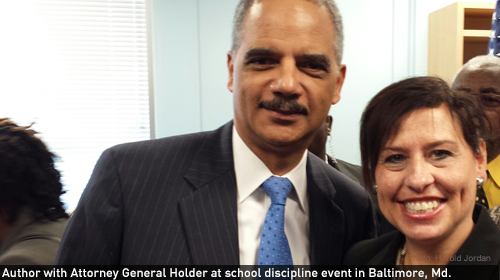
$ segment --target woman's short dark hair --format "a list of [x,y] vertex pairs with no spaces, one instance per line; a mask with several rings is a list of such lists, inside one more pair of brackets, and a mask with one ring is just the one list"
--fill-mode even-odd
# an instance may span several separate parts
[[480,145],[484,127],[482,112],[476,103],[467,95],[453,91],[442,79],[435,77],[416,77],[400,81],[385,88],[372,98],[362,115],[360,133],[360,143],[364,181],[367,186],[375,186],[375,172],[380,152],[390,138],[397,134],[403,117],[418,109],[425,108],[436,108],[443,104],[447,106],[453,119],[458,120],[462,130],[464,139],[475,154],[480,154]]
[[6,223],[11,224],[15,222],[21,209],[25,207],[30,208],[35,214],[35,219],[46,218],[52,220],[63,217],[68,217],[60,200],[60,195],[64,193],[60,179],[60,173],[56,169],[54,165],[54,154],[49,151],[46,146],[39,138],[35,136],[36,132],[28,127],[19,126],[7,118],[0,118],[0,215]]

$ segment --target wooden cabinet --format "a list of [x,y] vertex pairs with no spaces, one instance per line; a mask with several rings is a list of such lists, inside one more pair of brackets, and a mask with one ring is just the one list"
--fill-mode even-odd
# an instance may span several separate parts
[[488,42],[491,31],[492,16],[495,8],[495,0],[490,3],[479,3],[459,2],[452,4],[434,12],[429,15],[428,66],[428,75],[433,76],[438,76],[450,83],[461,66],[470,59],[478,55],[483,55],[487,54],[487,50]]

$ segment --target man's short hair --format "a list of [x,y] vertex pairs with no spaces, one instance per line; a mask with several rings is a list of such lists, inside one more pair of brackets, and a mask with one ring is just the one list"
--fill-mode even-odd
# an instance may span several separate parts
[[[335,40],[334,44],[335,58],[339,66],[342,60],[343,52],[343,43],[344,39],[342,19],[338,8],[334,0],[303,0],[314,3],[320,6],[325,6],[329,13],[333,23],[335,31]],[[233,21],[232,42],[232,46],[231,51],[233,54],[237,51],[240,46],[242,39],[242,33],[243,23],[247,13],[249,9],[253,4],[256,0],[240,0],[235,13]]]
[[457,76],[461,73],[463,69],[470,68],[477,68],[496,67],[500,67],[500,58],[495,56],[489,55],[481,55],[475,57],[471,59],[461,67],[459,71],[457,71],[452,83],[452,87],[453,85],[454,87]]
[[28,127],[19,126],[7,118],[0,118],[0,215],[7,224],[11,224],[16,221],[21,209],[26,207],[33,211],[36,219],[46,218],[50,220],[55,220],[62,217],[68,217],[60,200],[60,195],[64,193],[60,179],[60,173],[56,169],[54,165],[54,160],[55,156],[49,151],[44,143],[39,138],[35,136],[36,132]]

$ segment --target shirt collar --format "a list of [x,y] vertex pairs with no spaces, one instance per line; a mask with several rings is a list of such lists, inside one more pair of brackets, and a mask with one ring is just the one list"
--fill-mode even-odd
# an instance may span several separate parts
[[487,164],[487,170],[489,174],[497,184],[497,186],[500,182],[500,155],[497,156],[497,157]]
[[307,174],[306,170],[307,156],[307,150],[305,150],[300,162],[297,166],[283,176],[274,175],[269,169],[248,147],[243,141],[239,135],[233,124],[232,140],[234,163],[237,186],[237,202],[238,204],[246,199],[266,180],[271,176],[284,177],[288,178],[292,183],[298,197],[301,208],[306,213],[308,213],[307,190]]

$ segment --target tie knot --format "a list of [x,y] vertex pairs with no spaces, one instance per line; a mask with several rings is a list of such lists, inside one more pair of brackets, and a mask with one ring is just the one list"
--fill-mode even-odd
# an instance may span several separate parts
[[286,200],[293,186],[289,179],[282,177],[276,177],[272,176],[265,181],[262,186],[271,199],[272,204],[286,205]]

